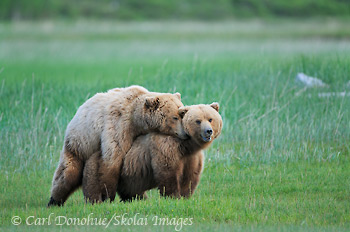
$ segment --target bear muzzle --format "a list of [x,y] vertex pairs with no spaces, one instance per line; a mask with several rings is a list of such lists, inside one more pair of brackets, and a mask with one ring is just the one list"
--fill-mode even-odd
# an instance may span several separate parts
[[201,137],[204,142],[210,142],[212,139],[213,131],[211,127],[206,127],[208,128],[205,128],[201,134]]

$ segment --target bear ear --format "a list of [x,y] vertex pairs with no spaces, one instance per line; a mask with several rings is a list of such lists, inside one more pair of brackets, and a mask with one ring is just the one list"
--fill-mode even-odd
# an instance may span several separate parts
[[181,94],[177,92],[173,94],[176,96],[181,102]]
[[216,110],[218,113],[219,111],[219,104],[220,103],[214,102],[211,104],[209,105]]
[[187,112],[188,112],[189,108],[187,107],[180,107],[179,110],[179,114],[182,119]]
[[147,108],[152,109],[154,110],[158,108],[160,103],[159,98],[160,97],[146,97],[145,102],[146,109]]

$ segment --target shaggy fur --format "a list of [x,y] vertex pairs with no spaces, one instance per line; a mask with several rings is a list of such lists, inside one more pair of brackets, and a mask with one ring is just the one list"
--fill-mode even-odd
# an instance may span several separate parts
[[73,191],[82,184],[82,180],[84,163],[96,152],[102,151],[100,166],[103,172],[99,178],[99,185],[93,188],[101,190],[100,195],[91,200],[103,200],[107,198],[114,199],[118,182],[119,173],[124,155],[128,152],[134,140],[137,136],[151,132],[161,133],[176,136],[182,138],[186,136],[182,126],[179,110],[183,105],[180,101],[181,97],[179,93],[173,94],[158,93],[150,92],[144,88],[139,86],[133,86],[126,88],[121,88],[113,89],[105,93],[99,93],[88,100],[80,107],[68,126],[65,134],[64,145],[59,164],[53,179],[50,201],[48,205],[62,205]]
[[[122,201],[129,201],[138,198],[142,199],[147,198],[145,191],[158,187],[162,196],[181,197],[189,197],[195,190],[199,182],[203,166],[203,154],[202,150],[208,147],[212,142],[216,138],[220,135],[222,127],[222,119],[218,112],[220,106],[216,103],[209,105],[198,105],[180,108],[180,113],[183,117],[183,125],[186,132],[191,138],[187,140],[181,140],[175,137],[155,133],[139,136],[134,142],[132,147],[126,155],[124,159],[117,191]],[[84,170],[83,185],[84,196],[89,199],[96,194],[96,190],[90,187],[96,185],[91,183],[99,181],[96,167],[100,162],[98,153],[95,153],[94,159],[90,159]]]

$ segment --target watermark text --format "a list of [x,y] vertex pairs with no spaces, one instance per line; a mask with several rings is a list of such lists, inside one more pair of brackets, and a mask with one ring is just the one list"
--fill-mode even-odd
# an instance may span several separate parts
[[49,225],[62,226],[102,226],[106,228],[113,226],[173,226],[176,231],[181,231],[184,226],[189,226],[193,225],[193,218],[164,217],[156,216],[149,217],[147,216],[142,216],[138,213],[131,215],[127,213],[121,214],[114,213],[112,217],[95,217],[93,212],[89,214],[85,217],[70,217],[63,215],[55,215],[53,212],[46,217],[38,217],[33,215],[22,218],[18,216],[13,216],[11,219],[11,223],[16,226],[22,224],[29,226],[45,226]]

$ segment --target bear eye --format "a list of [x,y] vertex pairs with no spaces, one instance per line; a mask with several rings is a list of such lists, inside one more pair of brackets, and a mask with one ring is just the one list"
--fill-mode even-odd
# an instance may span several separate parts
[[174,120],[178,120],[178,117],[173,117]]
[[212,119],[209,119],[210,124],[212,121]]
[[196,120],[196,122],[198,125],[202,123],[201,122],[200,120]]

